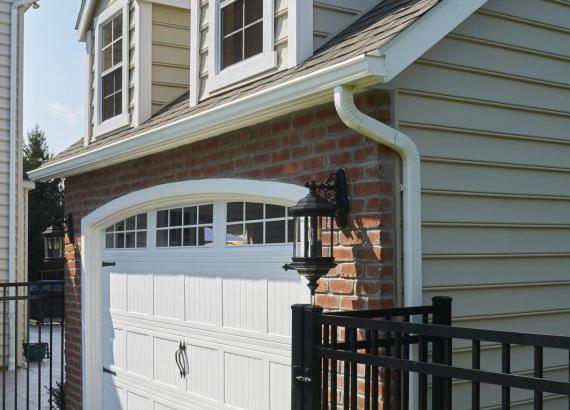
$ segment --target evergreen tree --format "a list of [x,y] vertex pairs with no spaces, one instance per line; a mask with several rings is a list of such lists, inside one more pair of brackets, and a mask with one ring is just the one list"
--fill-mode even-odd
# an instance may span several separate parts
[[[55,222],[61,223],[63,216],[63,193],[60,178],[45,182],[36,182],[36,188],[29,193],[28,232],[28,281],[40,280],[40,274],[43,258],[43,241],[42,232]],[[39,167],[52,158],[48,146],[45,132],[36,124],[27,134],[27,140],[24,145],[24,173]]]

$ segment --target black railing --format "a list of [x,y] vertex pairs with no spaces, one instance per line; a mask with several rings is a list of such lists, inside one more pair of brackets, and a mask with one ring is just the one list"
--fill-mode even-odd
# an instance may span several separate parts
[[61,397],[64,374],[63,348],[64,344],[64,281],[39,281],[37,282],[0,283],[0,298],[2,338],[0,348],[2,353],[0,373],[1,381],[1,409],[55,408],[57,397]]
[[[292,400],[292,410],[360,409],[369,410],[408,410],[411,400],[416,400],[420,410],[427,410],[430,401],[432,410],[448,410],[452,408],[452,380],[471,381],[471,409],[480,410],[481,384],[501,386],[501,393],[497,400],[503,410],[511,407],[511,388],[533,391],[532,401],[536,410],[543,409],[544,393],[570,397],[570,382],[543,378],[544,348],[561,349],[567,361],[570,350],[570,337],[451,327],[451,298],[436,297],[432,306],[366,311],[323,313],[321,308],[309,305],[293,305]],[[529,346],[532,350],[534,367],[532,376],[511,373],[511,349],[513,345]],[[481,370],[481,343],[501,346],[501,371]],[[472,364],[469,368],[452,366],[453,340],[469,340],[472,354]],[[431,379],[431,401],[427,391]]]

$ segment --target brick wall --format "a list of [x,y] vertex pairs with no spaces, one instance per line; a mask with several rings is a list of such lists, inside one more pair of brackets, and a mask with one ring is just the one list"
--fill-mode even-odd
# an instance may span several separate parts
[[[394,222],[393,218],[395,153],[377,144],[347,128],[338,117],[332,103],[278,118],[272,121],[229,133],[194,144],[65,179],[65,204],[67,212],[72,212],[75,224],[75,242],[66,245],[66,313],[67,321],[66,344],[67,399],[70,408],[77,409],[81,407],[81,384],[80,223],[85,215],[118,196],[158,184],[183,180],[219,177],[249,178],[301,184],[310,179],[322,180],[340,167],[347,167],[350,182],[351,210],[347,229],[335,234],[335,255],[338,265],[320,282],[316,302],[328,309],[356,309],[393,306],[395,296],[394,257]],[[376,91],[357,97],[357,103],[362,110],[385,122],[390,122],[390,98],[388,93]]]

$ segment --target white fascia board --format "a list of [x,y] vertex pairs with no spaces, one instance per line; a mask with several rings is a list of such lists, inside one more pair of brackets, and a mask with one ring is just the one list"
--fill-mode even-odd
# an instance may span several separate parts
[[78,24],[76,30],[78,37],[79,41],[85,41],[85,36],[87,31],[88,25],[89,20],[94,10],[97,0],[86,0],[85,4],[78,19]]
[[378,50],[377,54],[385,59],[386,72],[385,81],[389,82],[420,57],[488,1],[486,0],[443,0],[426,14],[385,45]]
[[381,81],[384,74],[383,59],[373,56],[361,55],[351,59],[257,93],[227,103],[208,111],[173,122],[165,125],[70,158],[59,161],[28,173],[31,179],[38,181],[59,177],[64,177],[85,172],[196,142],[218,135],[271,119],[281,115],[329,101],[333,99],[332,89],[337,85],[353,83],[357,81],[376,77],[375,81]]

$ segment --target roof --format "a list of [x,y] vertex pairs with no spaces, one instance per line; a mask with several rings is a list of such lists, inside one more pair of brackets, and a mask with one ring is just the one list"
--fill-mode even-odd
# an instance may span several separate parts
[[187,92],[163,108],[144,123],[137,127],[124,130],[101,137],[85,146],[82,138],[49,161],[46,165],[79,155],[136,135],[158,127],[162,127],[180,119],[193,116],[238,98],[258,92],[281,83],[286,83],[315,71],[338,63],[356,56],[377,50],[384,45],[437,4],[439,0],[385,0],[374,7],[345,29],[332,38],[304,62],[295,67],[281,71],[229,91],[214,95],[202,101],[194,107],[190,107],[189,100],[189,93]]

